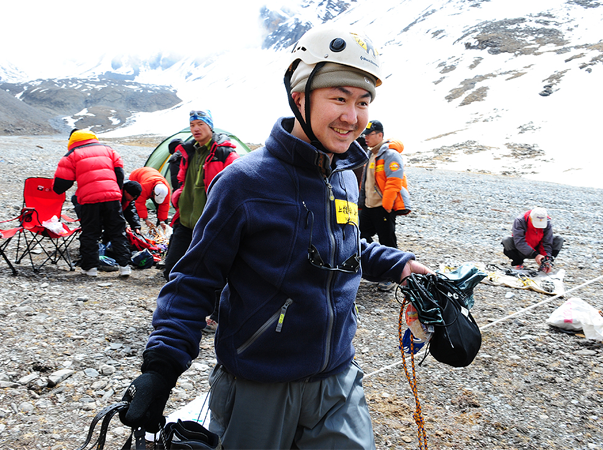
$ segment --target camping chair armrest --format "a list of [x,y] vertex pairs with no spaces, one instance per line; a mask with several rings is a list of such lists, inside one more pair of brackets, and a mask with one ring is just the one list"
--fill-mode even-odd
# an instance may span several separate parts
[[19,216],[9,219],[1,221],[0,222],[1,223],[7,223],[13,221],[19,220],[21,219],[21,215],[20,214]]
[[63,214],[61,215],[61,219],[65,221],[65,222],[69,222],[71,223],[75,222],[79,222],[79,219],[77,218],[72,218]]

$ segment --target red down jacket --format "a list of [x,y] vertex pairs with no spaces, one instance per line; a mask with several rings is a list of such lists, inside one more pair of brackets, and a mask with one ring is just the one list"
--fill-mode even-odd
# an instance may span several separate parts
[[117,180],[116,169],[123,171],[123,160],[111,147],[101,144],[92,132],[84,130],[77,130],[71,135],[68,146],[68,153],[61,158],[54,176],[55,192],[57,191],[57,184],[65,185],[65,181],[69,183],[77,182],[76,196],[80,204],[87,204],[114,201],[121,201],[122,193]]
[[170,205],[170,195],[171,191],[167,180],[163,177],[159,171],[151,167],[143,167],[134,170],[129,176],[129,180],[139,182],[142,188],[142,194],[135,200],[136,209],[140,219],[145,220],[149,217],[146,202],[149,199],[154,199],[154,188],[156,184],[161,183],[165,185],[168,190],[168,194],[163,202],[157,206],[157,218],[161,221],[166,221],[168,217]]
[[[226,134],[219,134],[213,133],[211,143],[209,154],[203,163],[204,184],[206,192],[209,187],[214,177],[240,156],[236,152],[236,146],[231,142]],[[174,222],[180,215],[178,204],[186,182],[186,175],[191,157],[195,150],[195,141],[190,141],[177,146],[175,151],[180,153],[182,156],[179,167],[177,178],[181,184],[179,188],[174,190],[171,200],[173,205],[176,209],[176,213],[173,219]]]

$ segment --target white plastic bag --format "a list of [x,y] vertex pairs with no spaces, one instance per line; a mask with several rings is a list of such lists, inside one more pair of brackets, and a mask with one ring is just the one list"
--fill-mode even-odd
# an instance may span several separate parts
[[66,231],[63,225],[63,224],[59,222],[58,217],[55,215],[50,219],[46,221],[42,222],[42,225],[50,231],[60,236],[67,234],[67,229]]
[[573,331],[582,330],[586,338],[601,341],[603,341],[603,318],[595,308],[579,298],[573,297],[568,300],[555,310],[546,321],[547,324],[560,328]]

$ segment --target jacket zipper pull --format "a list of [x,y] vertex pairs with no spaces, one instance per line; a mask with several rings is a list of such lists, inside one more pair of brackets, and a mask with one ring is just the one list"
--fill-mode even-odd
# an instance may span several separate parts
[[275,331],[277,332],[281,332],[286,312],[288,307],[293,303],[292,299],[287,299],[287,300],[283,306],[282,306],[281,310],[276,329]]
[[329,182],[329,181],[325,179],[325,183],[328,189],[329,193],[329,199],[330,201],[334,201],[335,200],[333,192],[332,186]]

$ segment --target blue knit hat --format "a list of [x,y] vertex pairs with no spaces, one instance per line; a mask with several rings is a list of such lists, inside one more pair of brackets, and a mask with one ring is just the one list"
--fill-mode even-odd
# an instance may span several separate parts
[[194,121],[195,120],[200,120],[204,122],[213,130],[213,119],[210,110],[193,110],[189,112],[190,116],[190,122]]

